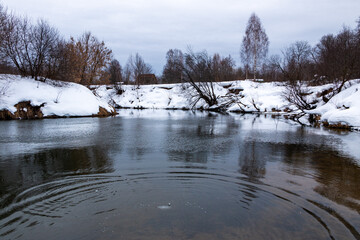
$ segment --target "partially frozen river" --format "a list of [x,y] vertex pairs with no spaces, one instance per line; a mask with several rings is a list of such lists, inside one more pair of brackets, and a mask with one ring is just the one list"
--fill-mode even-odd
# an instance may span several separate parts
[[33,121],[0,121],[0,239],[69,240],[87,239],[256,239],[360,239],[360,133],[343,133],[311,128],[303,128],[285,120],[262,116],[248,115],[224,115],[184,111],[120,110],[120,116],[111,118],[49,119]]

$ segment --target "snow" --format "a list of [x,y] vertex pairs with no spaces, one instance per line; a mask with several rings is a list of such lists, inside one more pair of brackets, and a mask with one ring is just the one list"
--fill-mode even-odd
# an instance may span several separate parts
[[258,112],[256,111],[265,112],[270,112],[274,110],[279,111],[283,111],[287,108],[292,108],[292,106],[284,100],[283,95],[285,88],[284,86],[280,86],[279,84],[274,82],[270,83],[260,83],[247,80],[245,81],[237,81],[228,89],[244,89],[241,92],[244,97],[240,100],[242,104],[235,104],[229,108],[229,111],[239,111],[244,110],[248,112]]
[[[189,99],[189,93],[190,87],[185,84],[161,84],[159,85],[144,85],[137,87],[130,85],[123,85],[124,93],[120,95],[115,94],[115,89],[109,89],[105,86],[100,86],[96,88],[96,94],[110,103],[115,103],[118,107],[127,108],[169,109],[189,109],[192,107]],[[228,111],[264,112],[270,112],[274,109],[282,111],[287,108],[293,107],[283,100],[283,94],[285,87],[277,85],[277,83],[261,83],[248,80],[243,81],[220,82],[215,84],[215,93],[219,97],[219,105],[220,105],[232,99],[236,101],[228,109]],[[194,108],[202,108],[206,109],[210,107],[203,101],[199,101]],[[240,90],[238,94],[232,92]],[[213,106],[214,109],[219,106]]]
[[97,97],[87,88],[79,84],[49,80],[44,82],[36,81],[30,78],[23,78],[19,76],[11,75],[0,75],[0,110],[6,109],[14,113],[16,109],[14,105],[23,101],[30,101],[32,106],[39,106],[45,104],[41,109],[45,117],[54,115],[59,116],[90,116],[99,112],[99,107],[102,107],[111,112],[112,108],[106,101]]
[[321,120],[329,122],[329,124],[336,124],[341,123],[339,124],[351,126],[355,128],[360,129],[360,84],[356,84],[339,93],[332,98],[325,104],[315,109],[316,110],[309,111],[309,113],[315,113],[321,115]]
[[162,85],[143,85],[138,88],[132,85],[126,85],[122,86],[124,93],[120,95],[115,94],[115,89],[107,89],[107,86],[98,86],[96,89],[96,94],[110,103],[115,103],[117,106],[125,108],[133,108],[164,109],[169,108],[174,109],[189,108],[186,97],[182,93],[180,84],[164,84]]
[[[13,113],[17,110],[14,105],[22,101],[30,101],[33,106],[45,105],[41,108],[44,116],[90,116],[98,113],[100,106],[111,112],[112,106],[124,108],[153,109],[192,109],[190,97],[192,89],[188,84],[173,84],[143,85],[138,87],[133,85],[122,85],[124,92],[116,95],[116,90],[112,85],[104,86],[91,86],[92,91],[80,84],[48,80],[42,82],[31,79],[13,75],[0,75],[0,110],[7,109]],[[274,82],[269,83],[247,80],[223,82],[215,83],[215,93],[218,97],[218,105],[210,107],[201,99],[194,108],[210,109],[226,105],[228,112],[258,112],[279,114],[300,113],[294,105],[289,104],[284,97],[285,85]],[[330,84],[316,87],[307,87],[308,94],[307,99],[311,102],[316,100],[318,108],[306,112],[310,114],[321,114],[321,121],[326,121],[332,124],[341,124],[360,129],[360,82],[355,80],[350,82],[350,86],[332,98],[326,104],[318,94],[334,86]],[[307,114],[297,120],[303,124],[309,125]],[[180,113],[173,116],[179,117],[185,113]]]
[[[215,108],[230,100],[234,101],[225,109],[229,112],[256,112],[282,114],[301,112],[296,107],[285,100],[284,95],[286,88],[283,84],[275,82],[268,83],[264,82],[256,82],[249,80],[238,80],[240,81],[221,82],[215,84],[215,93],[219,98],[219,105],[210,107],[202,100],[194,107],[208,109]],[[97,95],[109,102],[123,108],[168,109],[190,109],[191,105],[189,99],[188,93],[190,89],[186,84],[162,84],[160,85],[145,85],[138,87],[130,85],[123,85],[122,87],[125,92],[120,95],[115,94],[115,90],[105,86],[98,86],[96,90]],[[355,79],[349,84],[356,84],[333,97],[326,105],[319,93],[335,87],[333,83],[319,86],[306,87],[306,91],[309,93],[306,97],[308,102],[316,102],[318,108],[307,113],[316,113],[322,115],[321,121],[327,121],[331,124],[339,122],[357,128],[360,126],[360,95],[360,86]],[[297,120],[305,125],[310,125],[307,114]]]

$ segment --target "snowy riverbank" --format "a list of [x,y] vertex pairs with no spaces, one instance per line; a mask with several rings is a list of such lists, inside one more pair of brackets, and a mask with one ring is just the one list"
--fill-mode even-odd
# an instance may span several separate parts
[[3,119],[35,118],[52,117],[73,117],[110,115],[115,111],[107,102],[97,97],[87,88],[79,84],[48,80],[44,82],[36,81],[30,78],[23,78],[13,75],[0,75],[0,110]]
[[[215,84],[215,93],[219,96],[219,104],[210,108],[215,108],[223,104],[227,104],[226,111],[233,112],[266,113],[288,115],[300,114],[300,110],[295,106],[287,101],[285,97],[286,88],[283,84],[275,82],[268,83],[249,81],[251,80],[240,80]],[[120,95],[116,94],[116,90],[110,86],[91,86],[96,95],[113,105],[120,108],[171,109],[190,109],[189,93],[187,85],[181,84],[161,84],[159,85],[145,85],[138,87],[131,85],[123,85],[122,88],[124,92]],[[350,127],[353,129],[360,129],[360,90],[360,85],[358,80],[354,80],[350,82],[352,86],[335,96],[327,103],[324,102],[323,93],[335,86],[331,84],[313,87],[307,87],[308,94],[306,98],[308,102],[316,103],[317,109],[309,111],[299,120],[304,124],[310,124],[308,120],[309,114],[316,114],[321,115],[319,121],[330,126]],[[209,106],[203,101],[199,101],[194,108],[199,109],[209,109]]]
[[[104,86],[90,86],[91,90],[79,84],[48,80],[44,82],[12,75],[0,75],[0,109],[2,113],[12,114],[13,118],[25,118],[29,113],[28,105],[32,106],[34,111],[40,110],[40,117],[70,117],[89,116],[110,115],[115,113],[113,107],[122,108],[155,109],[191,109],[192,105],[190,100],[191,88],[186,84],[173,84],[143,85],[139,87],[132,85],[122,85],[123,94],[117,94],[117,90],[112,85]],[[215,84],[215,92],[218,97],[218,105],[210,107],[203,101],[199,101],[193,108],[198,109],[215,109],[221,106],[226,106],[225,110],[229,112],[268,113],[274,114],[293,115],[301,112],[294,105],[289,103],[284,96],[286,88],[283,84],[275,82],[267,83],[240,80],[242,81],[221,82]],[[330,84],[307,88],[308,95],[306,97],[309,102],[316,102],[317,108],[305,113],[310,114],[317,114],[321,116],[319,121],[331,126],[346,126],[356,129],[360,129],[360,84],[358,80],[353,80],[348,88],[335,96],[325,104],[322,93],[334,86]],[[300,119],[302,123],[308,124],[307,115]]]
[[360,83],[357,83],[344,90],[332,98],[325,104],[314,109],[308,112],[318,114],[321,116],[321,119],[324,123],[336,126],[350,126],[356,129],[360,130]]

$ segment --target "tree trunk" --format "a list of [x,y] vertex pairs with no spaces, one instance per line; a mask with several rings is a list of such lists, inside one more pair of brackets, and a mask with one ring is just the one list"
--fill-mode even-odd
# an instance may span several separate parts
[[256,81],[256,73],[257,59],[257,53],[256,55],[257,51],[257,49],[255,46],[254,50],[254,54],[253,52],[254,56],[254,63],[253,67],[254,81]]
[[254,81],[256,81],[256,69],[257,59],[255,54],[254,61],[253,71],[254,77]]

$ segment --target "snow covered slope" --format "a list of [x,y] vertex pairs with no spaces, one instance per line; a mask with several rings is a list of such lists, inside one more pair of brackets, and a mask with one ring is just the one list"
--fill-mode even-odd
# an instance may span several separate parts
[[104,100],[97,97],[87,88],[79,84],[48,80],[44,82],[36,81],[30,78],[23,78],[19,76],[11,75],[0,75],[0,110],[8,110],[13,114],[17,109],[13,106],[20,102],[29,101],[32,106],[42,106],[41,110],[44,116],[85,116],[98,115],[100,106],[110,112],[114,109]]
[[116,90],[108,86],[93,86],[96,95],[107,101],[109,103],[113,104],[118,107],[127,108],[136,108],[159,109],[176,109],[189,108],[189,104],[186,97],[181,89],[181,84],[163,84],[159,85],[143,85],[138,88],[133,85],[123,85],[122,87],[124,91],[121,95],[116,94]]
[[314,110],[310,111],[312,113],[321,114],[321,121],[325,121],[332,125],[340,124],[342,125],[351,126],[355,128],[360,129],[360,84],[355,84],[336,95],[328,102],[324,105]]
[[231,92],[235,92],[236,89],[242,90],[240,94],[244,97],[240,99],[241,104],[234,104],[229,108],[229,112],[230,111],[263,112],[281,111],[283,112],[288,110],[286,109],[291,109],[295,110],[295,108],[286,101],[283,96],[285,89],[285,87],[276,82],[267,83],[255,82],[248,80],[244,81],[234,81],[229,89]]
[[[97,95],[110,103],[112,103],[119,107],[126,108],[175,109],[190,109],[192,106],[190,101],[189,92],[190,88],[184,84],[162,84],[158,85],[143,85],[138,88],[132,85],[123,85],[124,94],[117,95],[115,89],[105,86],[93,86]],[[227,110],[232,111],[259,112],[283,111],[287,108],[294,108],[282,98],[283,92],[286,88],[276,83],[260,83],[247,80],[243,81],[220,82],[215,84],[215,93],[219,98],[219,106],[232,100],[234,101]],[[203,101],[199,101],[194,108],[200,108],[207,109],[210,107]],[[217,106],[213,106],[215,109]]]

